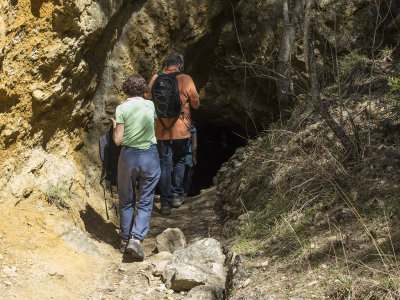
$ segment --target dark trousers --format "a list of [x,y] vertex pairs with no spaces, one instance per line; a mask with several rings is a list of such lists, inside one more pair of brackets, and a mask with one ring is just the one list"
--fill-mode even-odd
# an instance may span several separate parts
[[[154,145],[146,150],[142,150],[124,146],[121,151],[118,164],[118,186],[120,217],[120,236],[124,239],[129,239],[130,236],[142,241],[148,232],[154,197],[154,190],[158,182],[160,175],[160,167],[157,147]],[[134,218],[136,200],[135,189],[137,178],[139,182],[137,206],[136,205],[137,213]]]
[[188,194],[189,194],[191,182],[191,180],[193,172],[193,168],[190,166],[186,165],[185,168],[185,172],[184,176],[183,183],[184,192]]
[[161,174],[159,182],[160,198],[161,203],[165,202],[170,203],[172,202],[172,193],[181,195],[185,192],[182,185],[185,171],[185,157],[187,152],[189,139],[180,139],[178,140],[162,140],[156,141],[160,159]]

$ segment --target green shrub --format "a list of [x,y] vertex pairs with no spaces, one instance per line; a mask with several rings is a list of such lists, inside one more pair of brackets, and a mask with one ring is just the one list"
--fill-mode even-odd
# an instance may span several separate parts
[[369,73],[372,65],[370,60],[364,55],[354,52],[353,52],[343,58],[339,63],[340,74],[343,81],[350,84],[354,84],[354,81],[360,80],[366,77]]
[[388,81],[388,85],[390,89],[390,91],[388,94],[389,99],[392,101],[393,107],[393,112],[397,115],[399,115],[400,113],[400,77],[389,77]]
[[389,46],[385,46],[384,48],[379,50],[378,59],[382,61],[392,62],[393,60],[393,54],[394,50],[393,48]]
[[48,202],[57,206],[57,208],[62,209],[67,209],[69,208],[66,202],[66,200],[71,199],[71,192],[69,187],[66,182],[58,182],[57,185],[50,185],[46,192],[46,198]]

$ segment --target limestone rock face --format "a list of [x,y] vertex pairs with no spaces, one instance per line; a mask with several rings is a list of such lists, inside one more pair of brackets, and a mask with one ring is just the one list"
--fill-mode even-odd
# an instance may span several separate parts
[[186,240],[184,235],[182,231],[178,228],[167,228],[167,229],[162,232],[164,233],[162,233],[156,237],[156,245],[157,249],[159,252],[166,251],[172,253],[173,253],[177,250],[180,250],[186,247]]
[[0,181],[0,196],[6,198],[8,194],[12,194],[14,197],[19,198],[23,196],[27,196],[35,190],[40,190],[44,195],[50,187],[56,187],[61,185],[68,188],[72,185],[76,172],[76,166],[70,161],[57,155],[49,154],[38,147],[34,149],[25,152],[22,161],[15,161],[15,159],[10,159],[5,162],[6,167],[3,175]]
[[[318,32],[332,45],[336,46],[338,52],[352,48],[356,48],[360,47],[365,37],[366,30],[374,30],[367,16],[371,8],[371,3],[367,0],[355,0],[347,1],[345,6],[344,4],[336,1],[326,0],[319,0],[318,3],[320,9],[314,11],[315,28],[318,28]],[[333,26],[336,22],[336,28]]]
[[[0,10],[0,28],[0,66],[2,70],[0,74],[0,114],[2,127],[9,130],[16,129],[11,133],[0,133],[0,148],[12,148],[15,142],[21,140],[23,136],[38,134],[36,138],[32,137],[24,141],[31,145],[46,144],[52,140],[57,133],[64,129],[68,132],[73,132],[75,128],[82,129],[90,120],[91,115],[89,105],[90,101],[84,100],[96,89],[96,72],[92,66],[102,63],[93,57],[87,56],[95,47],[95,43],[106,28],[109,21],[121,7],[123,1],[108,1],[106,6],[93,1],[78,1],[62,0],[57,2],[34,0],[30,1],[1,1]],[[103,48],[97,51],[104,52]]]
[[184,249],[174,252],[171,260],[166,266],[164,270],[163,277],[167,287],[176,291],[189,290],[196,286],[203,285],[214,285],[224,287],[225,283],[226,273],[224,266],[225,257],[221,250],[220,243],[214,239],[208,238],[197,242]]
[[[77,0],[43,1],[39,0],[25,1],[9,1],[1,0],[0,6],[0,168],[7,170],[0,180],[3,195],[18,197],[29,194],[31,189],[42,191],[48,186],[60,181],[72,184],[78,166],[72,161],[72,154],[84,144],[84,130],[91,121],[93,115],[90,98],[96,88],[101,68],[104,62],[102,53],[112,46],[112,42],[106,40],[104,36],[107,31],[110,20],[122,9],[124,1],[101,1]],[[106,44],[100,49],[96,45],[101,40]],[[91,55],[95,52],[101,55]]]

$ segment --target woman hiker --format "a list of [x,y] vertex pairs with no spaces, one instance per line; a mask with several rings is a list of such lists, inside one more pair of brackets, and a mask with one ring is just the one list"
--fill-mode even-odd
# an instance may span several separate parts
[[[135,74],[128,77],[123,84],[122,89],[129,98],[122,104],[116,107],[116,119],[111,118],[114,127],[113,138],[116,145],[122,145],[121,153],[119,158],[118,167],[118,191],[119,199],[120,219],[121,253],[129,252],[135,259],[144,260],[144,254],[141,248],[141,243],[148,232],[154,197],[154,190],[159,180],[160,174],[160,162],[156,144],[155,131],[154,125],[156,116],[153,102],[143,98],[144,95],[149,93],[149,87],[145,80],[139,75]],[[138,179],[139,183],[137,205],[137,213],[135,218],[135,205],[136,201],[135,188],[135,184]]]

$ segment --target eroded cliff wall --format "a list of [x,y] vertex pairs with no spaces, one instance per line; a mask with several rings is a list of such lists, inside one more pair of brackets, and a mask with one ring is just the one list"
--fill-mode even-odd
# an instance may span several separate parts
[[[198,122],[253,133],[263,129],[278,116],[275,81],[253,70],[273,69],[276,65],[283,25],[281,1],[275,0],[264,1],[180,0],[143,0],[139,1],[105,0],[59,0],[55,1],[35,0],[0,0],[0,167],[3,171],[0,181],[0,190],[3,197],[28,197],[35,189],[44,192],[48,186],[63,181],[69,187],[75,182],[95,182],[98,178],[97,144],[99,135],[105,131],[116,106],[125,99],[120,89],[123,79],[130,73],[138,72],[148,79],[162,68],[163,60],[170,51],[182,52],[186,60],[186,72],[193,77],[201,95],[202,107],[193,115]],[[334,46],[341,51],[347,51],[363,39],[371,39],[364,34],[371,28],[369,20],[370,0],[338,1],[321,0],[316,3],[314,28],[318,49],[329,49]],[[300,43],[294,57],[297,64],[302,63]],[[335,34],[341,38],[335,43],[332,38]],[[328,21],[319,21],[320,14]]]
[[[134,72],[140,73],[148,79],[156,72],[162,69],[162,62],[170,51],[181,51],[186,57],[186,71],[193,76],[201,94],[203,107],[198,118],[202,120],[223,123],[225,119],[237,126],[242,126],[243,112],[248,110],[247,100],[242,91],[240,70],[227,71],[226,67],[228,54],[241,55],[233,16],[238,14],[236,22],[247,28],[246,22],[249,17],[238,4],[243,5],[237,1],[226,3],[222,1],[89,1],[67,1],[15,0],[1,2],[0,7],[0,114],[0,151],[3,174],[0,185],[3,196],[28,197],[37,187],[42,193],[49,186],[64,180],[69,187],[77,177],[75,173],[81,166],[73,161],[74,153],[86,143],[89,160],[97,161],[97,139],[109,124],[108,118],[114,114],[115,106],[125,99],[119,89],[125,76]],[[266,100],[266,93],[261,93],[253,103],[266,123],[271,120],[271,106]],[[249,26],[255,33],[258,27]],[[251,52],[251,47],[244,52]],[[241,13],[234,12],[237,8]]]

